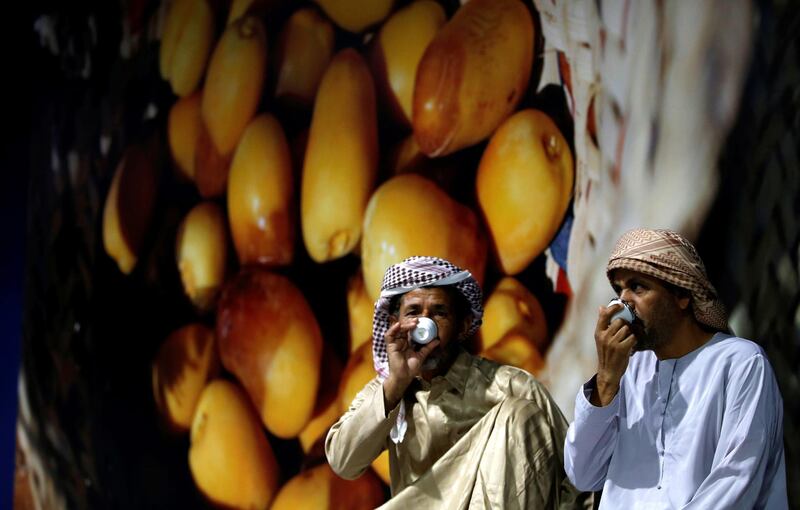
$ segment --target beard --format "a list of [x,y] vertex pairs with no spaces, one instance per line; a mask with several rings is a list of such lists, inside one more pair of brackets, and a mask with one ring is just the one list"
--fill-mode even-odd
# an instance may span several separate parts
[[457,354],[458,342],[449,342],[444,348],[438,347],[430,353],[423,363],[421,368],[423,372],[427,372],[441,375],[447,370]]
[[651,326],[645,326],[644,324],[640,324],[638,330],[636,330],[636,343],[633,350],[637,352],[649,350],[653,350],[663,343],[663,336],[659,328]]
[[637,352],[648,350],[653,350],[661,346],[671,338],[677,321],[677,317],[675,313],[665,305],[652,309],[649,318],[645,321],[638,317],[631,326],[637,339],[636,343],[633,350]]

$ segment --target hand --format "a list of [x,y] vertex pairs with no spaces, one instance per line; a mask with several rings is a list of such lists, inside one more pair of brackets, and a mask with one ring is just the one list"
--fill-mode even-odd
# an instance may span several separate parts
[[408,385],[412,382],[414,378],[421,374],[423,363],[428,356],[439,344],[439,340],[437,339],[421,347],[413,343],[410,336],[411,332],[417,325],[417,318],[407,318],[407,319],[395,322],[387,331],[384,336],[387,350],[389,369],[389,375],[383,384],[385,402],[387,411],[394,408],[400,400]]
[[612,316],[621,309],[622,305],[616,304],[611,307],[601,307],[598,312],[598,319],[594,335],[598,357],[596,385],[590,400],[593,405],[600,406],[608,405],[618,392],[622,376],[627,368],[632,351],[636,343],[636,337],[633,333],[628,323],[620,318],[609,323]]

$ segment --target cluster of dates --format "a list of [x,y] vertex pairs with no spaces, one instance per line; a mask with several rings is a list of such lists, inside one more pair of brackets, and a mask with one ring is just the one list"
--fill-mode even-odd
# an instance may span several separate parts
[[[503,276],[486,299],[486,316],[475,349],[484,356],[538,372],[549,340],[542,305],[516,278],[552,241],[567,211],[573,187],[573,160],[567,141],[545,112],[518,107],[529,89],[534,53],[534,12],[520,0],[470,0],[448,17],[444,6],[434,0],[418,0],[399,6],[392,0],[322,0],[293,10],[273,37],[267,35],[268,5],[257,0],[235,0],[223,7],[209,0],[174,0],[168,5],[160,46],[160,72],[176,96],[166,130],[174,169],[197,189],[198,203],[183,217],[175,243],[175,257],[183,288],[200,316],[214,315],[213,328],[198,321],[181,327],[164,341],[151,369],[155,402],[170,430],[190,433],[189,466],[198,489],[213,503],[232,508],[290,508],[299,504],[319,508],[372,508],[381,503],[389,478],[386,452],[358,481],[339,480],[325,463],[304,471],[278,486],[285,479],[263,427],[277,438],[296,439],[308,453],[373,375],[370,343],[372,311],[385,268],[411,255],[436,255],[468,269],[482,282],[489,264]],[[104,247],[124,274],[136,267],[145,234],[152,225],[158,180],[149,147],[137,144],[126,149],[107,195],[103,220]],[[345,256],[358,256],[362,264],[345,289],[330,289],[331,299],[347,299],[351,354],[345,368],[337,367],[311,306],[299,288],[283,273],[296,260],[297,235],[311,259],[320,265]],[[463,172],[473,180],[475,204],[462,204],[431,174],[453,154],[488,140],[473,173]],[[274,112],[258,110],[266,101],[310,112],[310,124],[297,129]],[[388,122],[405,135],[395,142],[379,144],[379,128]],[[356,45],[342,46],[364,31],[372,34]]]

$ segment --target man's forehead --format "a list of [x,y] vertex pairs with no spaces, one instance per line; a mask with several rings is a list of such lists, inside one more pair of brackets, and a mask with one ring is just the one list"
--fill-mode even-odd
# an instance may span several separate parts
[[609,278],[612,285],[622,285],[630,281],[635,280],[649,282],[654,282],[663,285],[663,281],[647,274],[623,268],[619,268],[611,271]]
[[443,287],[425,287],[410,291],[402,296],[401,304],[404,304],[426,300],[431,300],[445,304],[450,304],[450,295],[447,289]]

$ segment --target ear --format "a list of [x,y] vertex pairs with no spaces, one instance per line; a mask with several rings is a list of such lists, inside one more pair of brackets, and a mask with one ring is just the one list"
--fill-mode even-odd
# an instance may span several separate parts
[[684,311],[688,309],[690,305],[691,300],[691,296],[689,295],[682,295],[684,296],[679,296],[676,298],[676,302],[680,309]]
[[461,341],[466,340],[466,336],[472,321],[472,316],[471,311],[462,321],[460,327],[458,338]]
[[395,324],[398,320],[398,319],[397,315],[389,315],[388,319],[389,323],[389,327],[390,327]]

